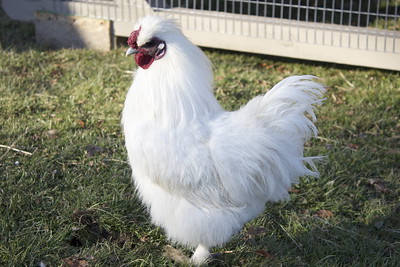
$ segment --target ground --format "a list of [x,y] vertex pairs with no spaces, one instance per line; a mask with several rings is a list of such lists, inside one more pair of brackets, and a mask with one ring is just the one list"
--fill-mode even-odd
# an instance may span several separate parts
[[[106,52],[67,49],[55,51],[35,44],[33,25],[11,21],[1,12],[0,25],[0,176],[0,266],[34,266],[41,263],[51,266],[150,266],[174,266],[174,260],[162,253],[171,250],[162,229],[154,227],[137,197],[132,183],[120,125],[120,119],[124,98],[131,81],[134,64],[133,59],[124,56],[125,47]],[[303,266],[396,266],[400,260],[400,192],[399,169],[400,126],[399,121],[400,91],[400,74],[396,72],[285,59],[223,51],[205,49],[213,64],[217,98],[227,110],[234,110],[253,97],[266,91],[284,77],[300,74],[318,75],[327,87],[325,105],[319,109],[317,125],[321,136],[307,144],[306,155],[326,155],[326,159],[317,165],[322,175],[320,179],[305,179],[292,189],[290,200],[266,205],[265,212],[248,224],[230,243],[212,250],[217,256],[210,266],[264,266],[268,265]],[[175,246],[189,256],[190,250]]]

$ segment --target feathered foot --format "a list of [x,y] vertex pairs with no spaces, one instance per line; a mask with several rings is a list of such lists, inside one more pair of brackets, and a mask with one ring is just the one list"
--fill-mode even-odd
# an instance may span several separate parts
[[196,249],[194,253],[191,258],[191,262],[196,266],[199,266],[207,262],[207,261],[211,256],[210,252],[209,252],[208,248],[200,244]]
[[164,250],[163,257],[167,258],[178,264],[190,264],[190,259],[179,249],[177,249],[169,245],[168,245],[164,247]]

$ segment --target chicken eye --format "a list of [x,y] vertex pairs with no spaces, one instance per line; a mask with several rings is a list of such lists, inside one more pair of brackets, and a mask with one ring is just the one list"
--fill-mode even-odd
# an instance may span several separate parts
[[150,40],[143,45],[141,46],[146,48],[154,46],[156,43],[154,39],[152,39]]

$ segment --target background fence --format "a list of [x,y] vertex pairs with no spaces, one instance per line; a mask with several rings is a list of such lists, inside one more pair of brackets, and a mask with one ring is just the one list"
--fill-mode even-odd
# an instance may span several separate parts
[[[280,56],[374,67],[387,69],[400,70],[400,0],[296,0],[147,0],[35,0],[44,3],[42,9],[64,15],[73,15],[94,18],[100,18],[113,21],[113,33],[117,36],[129,36],[135,21],[142,16],[150,14],[172,17],[177,19],[186,35],[197,45]],[[31,0],[16,0],[26,2]]]

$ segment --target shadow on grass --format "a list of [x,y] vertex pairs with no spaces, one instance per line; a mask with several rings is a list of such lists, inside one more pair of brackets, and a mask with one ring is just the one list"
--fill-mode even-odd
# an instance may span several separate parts
[[399,247],[399,235],[394,228],[399,225],[399,213],[398,209],[383,217],[378,217],[369,224],[355,222],[349,218],[337,215],[341,218],[320,218],[316,215],[300,217],[296,223],[302,224],[303,229],[294,235],[288,230],[290,222],[276,214],[271,216],[267,226],[253,235],[246,233],[252,231],[251,227],[246,229],[223,248],[216,248],[217,256],[209,266],[230,266],[243,264],[247,266],[254,264],[261,266],[276,266],[280,265],[289,266],[359,266],[368,263],[374,266],[390,266],[400,258]]
[[0,40],[1,48],[5,50],[10,49],[14,49],[18,51],[23,51],[31,49],[36,49],[40,50],[45,49],[37,45],[35,41],[35,30],[34,23],[16,21],[9,18],[2,8],[0,6]]

